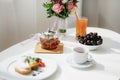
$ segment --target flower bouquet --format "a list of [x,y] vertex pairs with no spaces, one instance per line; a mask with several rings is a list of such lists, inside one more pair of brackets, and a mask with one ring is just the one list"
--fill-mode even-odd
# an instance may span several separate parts
[[69,15],[74,8],[78,6],[75,4],[79,1],[75,0],[50,0],[50,2],[47,2],[42,5],[46,8],[46,10],[48,15],[48,19],[49,18],[53,16],[56,16],[62,18],[63,19],[67,19],[65,18],[69,17]]
[[69,17],[70,14],[74,11],[77,6],[77,2],[79,1],[75,0],[50,0],[50,1],[43,4],[43,5],[47,12],[48,16],[47,17],[49,18],[53,16],[57,16],[58,19],[56,23],[58,23],[58,27],[57,25],[58,29],[57,28],[58,32],[62,33],[66,33],[66,25],[67,27],[66,23],[67,25],[66,18]]

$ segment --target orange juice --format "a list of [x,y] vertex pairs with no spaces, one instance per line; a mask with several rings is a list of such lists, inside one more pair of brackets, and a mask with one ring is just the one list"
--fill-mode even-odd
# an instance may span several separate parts
[[86,18],[79,18],[81,19],[76,19],[76,37],[81,36],[85,36],[86,34],[86,30],[88,22],[88,19]]

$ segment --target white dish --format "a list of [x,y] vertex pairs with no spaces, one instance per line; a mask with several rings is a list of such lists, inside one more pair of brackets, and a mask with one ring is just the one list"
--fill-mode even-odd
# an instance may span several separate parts
[[69,65],[76,68],[87,68],[92,66],[96,63],[95,62],[94,60],[90,58],[89,60],[88,58],[88,61],[82,64],[75,63],[72,58],[72,55],[71,55],[67,57],[67,60],[66,60]]
[[[17,58],[17,57],[9,61],[8,62],[6,68],[6,72],[13,75],[14,76],[20,79],[22,79],[26,80],[24,79],[29,80],[42,80],[49,77],[50,76],[54,73],[55,73],[56,69],[57,71],[57,65],[55,61],[54,63],[54,61],[50,59],[42,58],[40,57],[45,64],[45,67],[43,68],[40,67],[37,71],[32,71],[32,73],[28,75],[23,75],[16,72],[15,71],[14,66],[16,62]],[[36,73],[37,73],[37,76],[34,76],[31,74]]]
[[79,43],[81,46],[85,46],[86,47],[91,51],[93,51],[99,48],[102,44],[100,45],[86,45]]
[[80,45],[86,46],[90,51],[96,50],[98,48],[103,44],[99,45],[84,45],[80,43]]
[[94,46],[85,45],[88,49],[92,51],[93,50],[95,50],[101,46],[99,45],[92,45]]

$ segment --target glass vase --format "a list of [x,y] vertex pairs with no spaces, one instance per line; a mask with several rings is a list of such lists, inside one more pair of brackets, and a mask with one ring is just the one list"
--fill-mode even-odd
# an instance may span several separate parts
[[66,19],[58,18],[58,22],[57,20],[58,24],[57,27],[58,25],[57,33],[59,38],[62,38],[66,36],[67,28],[68,22],[67,21],[67,17]]

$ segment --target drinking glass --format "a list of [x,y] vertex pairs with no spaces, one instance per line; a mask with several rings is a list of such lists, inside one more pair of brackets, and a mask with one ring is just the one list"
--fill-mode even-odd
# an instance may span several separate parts
[[86,35],[86,31],[88,23],[88,19],[84,17],[77,19],[76,20],[76,37],[81,36],[85,36]]

